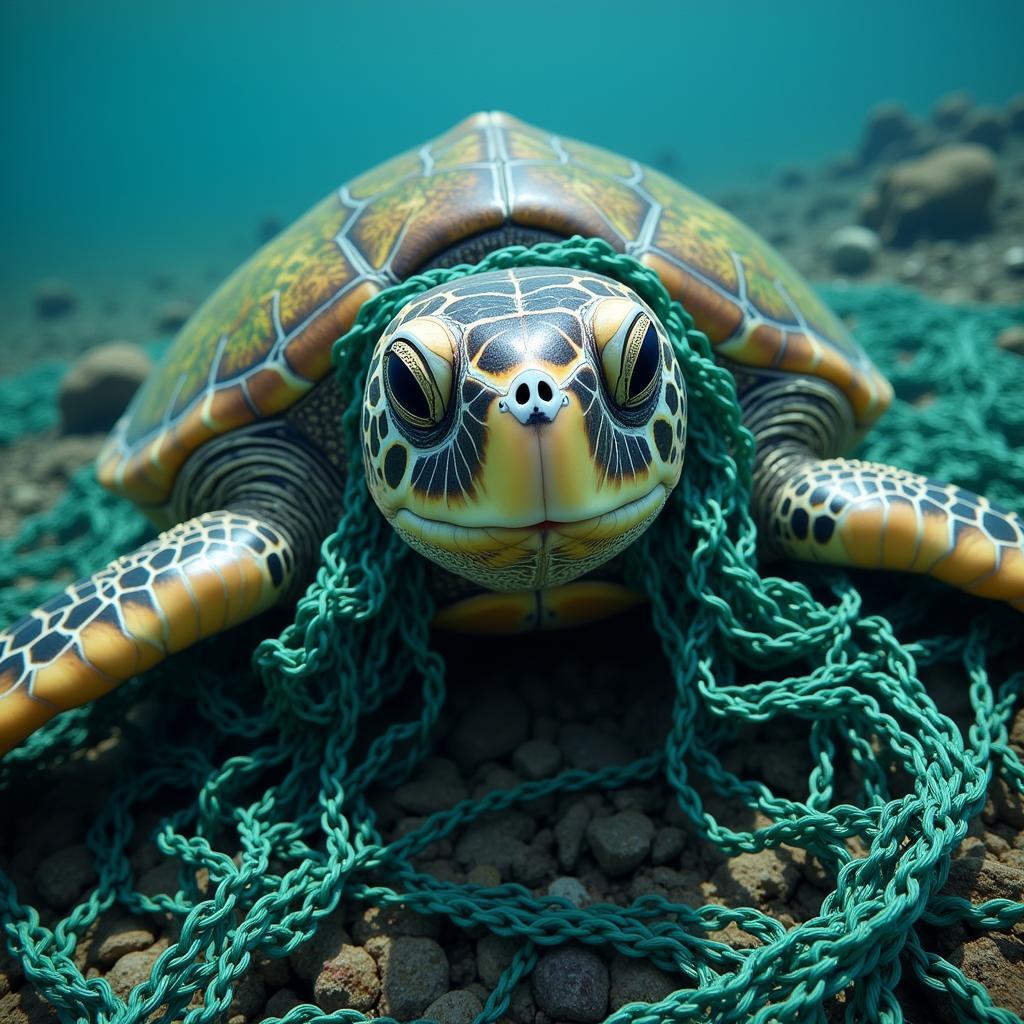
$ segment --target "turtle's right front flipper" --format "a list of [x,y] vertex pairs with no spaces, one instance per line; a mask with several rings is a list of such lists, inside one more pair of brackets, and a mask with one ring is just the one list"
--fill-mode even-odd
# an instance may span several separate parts
[[0,755],[7,752],[58,712],[96,699],[139,672],[206,637],[244,621],[275,604],[295,581],[295,557],[288,537],[262,519],[243,512],[214,511],[177,525],[140,549],[118,559],[87,579],[79,581],[0,634]]

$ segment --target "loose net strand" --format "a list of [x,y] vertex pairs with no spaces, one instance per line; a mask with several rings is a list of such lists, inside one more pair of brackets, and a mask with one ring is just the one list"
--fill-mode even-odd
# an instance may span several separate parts
[[[280,635],[259,642],[249,667],[209,644],[175,659],[90,706],[58,717],[0,763],[0,785],[13,799],[21,782],[122,725],[131,764],[87,833],[98,883],[66,917],[50,927],[0,873],[0,925],[29,982],[69,1021],[206,1023],[225,1019],[237,985],[257,956],[282,957],[296,951],[341,904],[395,905],[522,941],[476,1021],[495,1024],[545,949],[573,940],[648,960],[677,979],[677,990],[657,1004],[628,1004],[608,1017],[615,1024],[679,1021],[826,1021],[826,1002],[843,993],[847,1022],[903,1020],[896,989],[907,974],[944,997],[960,1021],[1007,1023],[1018,1019],[948,960],[925,948],[917,924],[1005,930],[1024,920],[1024,904],[1002,899],[976,904],[942,892],[953,852],[982,806],[992,777],[1024,794],[1024,770],[1007,731],[1024,686],[1024,672],[998,673],[1020,630],[1015,614],[918,580],[884,601],[865,593],[861,579],[833,569],[805,568],[797,580],[763,572],[750,505],[754,442],[742,423],[732,376],[714,361],[711,345],[650,269],[599,240],[575,239],[496,251],[477,265],[431,270],[374,296],[331,353],[347,401],[340,426],[349,452],[358,452],[363,385],[373,344],[404,304],[425,289],[477,272],[527,266],[571,267],[605,274],[632,286],[664,323],[684,373],[691,415],[685,472],[658,521],[627,553],[626,579],[645,591],[675,689],[664,748],[624,766],[577,770],[462,802],[392,842],[384,841],[368,794],[373,787],[399,785],[428,752],[445,700],[445,664],[429,642],[432,605],[422,566],[372,506],[358,457],[351,461],[341,521],[322,546],[320,567]],[[691,828],[726,857],[788,845],[817,858],[835,885],[814,917],[791,927],[752,907],[688,906],[657,895],[581,908],[510,883],[490,888],[442,881],[416,868],[416,855],[484,815],[554,794],[613,789],[665,778]],[[992,338],[1024,310],[945,307],[901,290],[831,289],[827,299],[856,325],[859,338],[892,378],[901,399],[869,440],[866,455],[952,479],[1020,510],[1024,484],[1024,408],[1006,397],[1024,393],[1024,361],[996,351]],[[43,599],[55,578],[81,576],[148,536],[140,516],[81,472],[61,501],[0,544],[0,621],[10,621]],[[102,977],[86,978],[74,962],[75,947],[100,916],[115,906],[129,913],[171,915],[180,931],[142,984],[121,1000]],[[796,801],[727,768],[725,754],[740,728],[786,717],[808,722],[806,798]],[[139,892],[129,855],[138,808],[167,791],[195,793],[184,808],[165,816],[153,838],[162,855],[180,866],[178,891],[153,896]],[[55,374],[49,367],[0,382],[1,445],[50,425]],[[181,741],[125,719],[135,701],[173,696],[193,701],[200,728]],[[929,695],[921,672],[937,665],[962,672],[974,717],[965,736]],[[368,1015],[303,1004],[267,1024],[356,1024]],[[704,797],[710,788],[722,805],[753,813],[761,825],[745,830],[715,816]],[[708,937],[731,924],[756,941],[741,949]],[[382,711],[399,694],[410,718],[379,724]]]

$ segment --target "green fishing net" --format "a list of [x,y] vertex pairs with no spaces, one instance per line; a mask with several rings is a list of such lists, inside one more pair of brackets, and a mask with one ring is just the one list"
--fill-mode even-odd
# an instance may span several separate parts
[[[481,935],[488,931],[521,941],[477,1021],[497,1022],[545,949],[573,941],[648,960],[674,978],[677,991],[656,1004],[627,1004],[608,1018],[618,1024],[676,1021],[901,1021],[898,987],[906,975],[938,993],[961,1021],[1017,1020],[923,941],[924,926],[1005,929],[1024,920],[1024,905],[999,898],[978,905],[942,893],[952,854],[981,810],[993,775],[1024,793],[1024,768],[1008,742],[1008,724],[1024,684],[1024,673],[1011,671],[1020,615],[921,579],[877,585],[878,576],[787,564],[759,566],[749,505],[753,442],[741,422],[731,376],[713,361],[709,344],[650,271],[599,241],[578,240],[494,252],[477,267],[432,270],[374,298],[333,352],[341,382],[351,398],[341,424],[350,450],[357,450],[362,386],[372,344],[402,304],[415,292],[469,272],[532,264],[586,268],[624,280],[650,304],[670,331],[691,398],[689,439],[684,476],[658,521],[628,553],[626,576],[646,592],[675,698],[664,744],[630,765],[571,771],[460,803],[393,841],[384,841],[369,794],[402,783],[429,751],[445,698],[446,668],[427,627],[433,610],[421,565],[376,512],[354,459],[342,522],[323,543],[320,569],[281,634],[248,652],[222,641],[175,658],[90,706],[58,717],[3,760],[0,799],[13,801],[26,780],[123,728],[124,766],[88,836],[98,882],[66,918],[46,923],[0,874],[0,917],[7,945],[33,987],[69,1021],[225,1021],[235,987],[257,957],[279,958],[296,951],[340,904],[403,905]],[[613,789],[666,779],[692,832],[730,856],[787,845],[817,859],[832,888],[817,914],[790,926],[750,906],[688,905],[648,893],[624,905],[576,906],[511,883],[490,887],[454,883],[423,872],[414,861],[432,843],[495,811],[553,794]],[[943,306],[901,289],[851,288],[825,294],[894,384],[898,399],[860,454],[955,481],[1021,511],[1024,484],[1024,360],[995,348],[994,336],[1024,310]],[[86,574],[149,535],[140,515],[81,473],[64,499],[0,546],[0,621],[9,622],[52,592],[54,580]],[[112,909],[174,918],[178,936],[126,1000],[75,966],[75,946],[99,915]],[[729,750],[746,727],[785,718],[806,723],[805,795],[795,800],[727,767]],[[0,444],[48,426],[59,367],[40,367],[0,387]],[[164,792],[175,796],[152,836],[163,857],[181,867],[177,892],[143,895],[128,853],[140,807],[151,808]],[[941,713],[923,680],[936,667],[959,678],[971,704],[967,729]],[[194,727],[172,737],[130,711],[139,699],[191,701]],[[362,1021],[364,1013],[300,1005],[280,1019],[288,1024]],[[746,934],[737,948],[709,935],[729,925]]]

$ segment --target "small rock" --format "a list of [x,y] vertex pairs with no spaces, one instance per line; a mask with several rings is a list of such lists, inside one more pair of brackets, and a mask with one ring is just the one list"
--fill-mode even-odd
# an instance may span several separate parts
[[683,984],[682,978],[677,984],[671,976],[657,968],[650,961],[617,955],[611,960],[610,1010],[614,1012],[626,1004],[636,1002],[651,1003],[661,1001]]
[[456,724],[449,742],[454,757],[461,765],[472,766],[488,760],[497,760],[510,754],[526,740],[529,734],[529,708],[519,696],[508,691],[498,691],[488,695],[472,705]]
[[381,989],[379,1008],[381,1013],[406,1020],[422,1016],[424,1009],[449,990],[449,963],[441,946],[432,939],[402,936],[389,943],[380,957]]
[[955,859],[951,862],[948,880],[941,893],[963,897],[975,904],[995,899],[1007,899],[1016,902],[1024,902],[1024,871],[992,859],[977,857]]
[[265,1017],[283,1017],[291,1010],[304,1002],[292,990],[285,988],[277,991],[269,998],[264,1009]]
[[539,739],[532,739],[520,745],[513,754],[513,766],[518,773],[528,780],[539,780],[556,774],[561,766],[562,752],[554,743]]
[[566,946],[542,955],[532,976],[532,990],[538,1007],[553,1020],[587,1023],[602,1021],[607,1013],[609,994],[609,975],[605,964],[597,954],[588,949],[575,946]]
[[558,862],[563,870],[574,870],[579,858],[586,829],[591,817],[591,811],[583,801],[577,801],[569,807],[565,814],[556,823],[553,830],[556,842]]
[[502,974],[511,962],[521,943],[518,939],[488,933],[478,940],[476,950],[477,975],[487,987],[493,989],[498,983]]
[[795,890],[800,878],[800,871],[796,862],[777,850],[767,849],[751,853],[743,853],[726,861],[714,872],[712,879],[718,892],[730,903],[753,906],[763,909],[788,899]]
[[310,980],[318,975],[324,963],[336,957],[345,946],[351,944],[351,938],[344,926],[341,914],[334,913],[321,921],[314,936],[295,950],[288,958],[295,973],[301,977]]
[[829,238],[826,244],[832,267],[837,273],[858,274],[870,269],[874,264],[881,244],[877,234],[869,228],[856,225],[847,225],[836,230]]
[[156,330],[161,334],[173,334],[180,330],[193,314],[194,306],[189,302],[182,300],[173,300],[161,306],[157,311],[155,319]]
[[533,837],[534,825],[532,819],[520,811],[510,810],[496,814],[488,815],[468,828],[455,845],[455,857],[466,869],[478,864],[492,865],[500,872],[503,878],[509,877],[515,857],[520,854],[526,841]]
[[20,481],[11,487],[9,498],[10,507],[21,515],[27,515],[39,510],[44,506],[46,499],[45,491],[30,481]]
[[255,1018],[264,1010],[267,997],[265,981],[256,972],[250,972],[234,982],[232,999],[229,1010],[229,1017],[240,1016],[248,1020]]
[[1003,263],[1008,273],[1014,276],[1024,276],[1024,245],[1012,246],[1005,251]]
[[529,888],[537,886],[544,880],[555,873],[555,861],[549,854],[532,846],[523,846],[513,856],[511,869],[513,878],[521,884]]
[[132,990],[147,980],[156,961],[169,944],[162,940],[146,950],[128,953],[118,959],[105,976],[118,999],[127,999]]
[[957,237],[984,229],[989,225],[991,204],[998,182],[998,170],[992,151],[975,143],[944,146],[920,158],[901,162],[888,170],[861,203],[861,220],[867,226],[877,230],[885,243],[906,244],[919,237]]
[[156,939],[152,926],[144,919],[133,917],[115,917],[108,920],[106,916],[101,923],[93,940],[91,952],[97,963],[102,967],[109,967],[121,957],[129,953],[140,952],[152,946]]
[[439,1024],[471,1024],[482,1011],[483,1005],[478,997],[468,990],[456,990],[447,992],[429,1005],[424,1013],[426,1019],[435,1021]]
[[586,835],[589,846],[602,870],[609,875],[623,874],[632,870],[645,860],[650,851],[655,829],[653,823],[646,815],[633,811],[624,811],[607,817],[595,819],[588,826]]
[[1004,329],[996,338],[996,345],[1000,348],[1013,353],[1024,356],[1024,325],[1015,325]]
[[75,362],[61,381],[58,398],[63,430],[65,434],[88,434],[108,431],[120,416],[139,387],[153,369],[153,362],[140,347],[128,342],[113,342],[92,348]]
[[864,164],[871,163],[885,153],[909,144],[916,131],[916,124],[903,107],[894,103],[886,103],[876,107],[870,112],[859,149],[860,160]]
[[1024,134],[1024,94],[1020,94],[1011,98],[1006,107],[1007,126],[1010,131],[1016,134]]
[[994,151],[1001,150],[1005,142],[1007,131],[1006,119],[1003,113],[992,107],[979,107],[970,113],[962,125],[960,135],[964,142],[982,145]]
[[619,736],[588,725],[572,723],[564,726],[559,730],[559,743],[567,763],[573,767],[589,771],[595,771],[607,767],[627,764],[635,758],[635,750]]
[[1020,1017],[1024,1016],[1024,986],[1020,983],[1024,974],[1024,941],[1012,934],[991,933],[979,935],[969,933],[964,929],[948,929],[941,939],[947,939],[954,934],[963,939],[961,943],[942,950],[946,959],[959,968],[971,979],[983,985],[996,1006]]
[[945,130],[951,130],[960,125],[971,110],[973,105],[972,97],[966,91],[957,91],[941,97],[932,110],[932,121],[938,127]]
[[343,945],[336,956],[324,962],[314,982],[314,996],[317,1004],[328,1013],[341,1009],[349,1008],[365,1011],[373,1008],[380,994],[381,986],[376,963],[367,951],[359,946]]
[[499,870],[492,865],[486,864],[477,864],[466,875],[466,882],[470,884],[477,885],[486,888],[492,888],[501,884],[501,874]]
[[452,781],[438,776],[429,776],[425,778],[413,780],[398,787],[393,794],[395,803],[403,810],[414,815],[428,816],[437,812],[450,809],[463,800],[467,799],[469,795],[461,780]]
[[578,909],[590,904],[589,892],[579,879],[569,876],[563,876],[553,880],[546,889],[549,896],[565,899]]
[[439,933],[439,923],[436,917],[420,914],[408,907],[397,905],[386,905],[379,907],[369,907],[355,923],[353,929],[354,937],[357,944],[364,945],[373,937],[415,937],[436,938]]
[[667,864],[678,859],[685,847],[686,839],[686,833],[680,828],[669,826],[658,829],[654,837],[651,848],[651,860],[654,865],[662,865]]
[[54,909],[66,909],[74,904],[88,885],[95,881],[96,876],[90,851],[84,844],[77,844],[58,851],[41,861],[36,872],[35,879],[40,898],[48,906]]
[[43,999],[30,987],[26,986],[19,991],[14,991],[0,996],[0,1024],[58,1024],[58,1015],[53,1005]]
[[58,279],[46,279],[37,284],[34,291],[34,305],[39,316],[50,319],[64,316],[74,308],[78,299],[73,288],[68,282]]

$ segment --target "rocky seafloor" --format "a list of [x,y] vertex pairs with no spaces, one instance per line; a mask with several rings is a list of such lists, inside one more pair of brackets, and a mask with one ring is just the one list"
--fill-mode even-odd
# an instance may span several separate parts
[[[1024,301],[1024,100],[1000,110],[979,107],[960,94],[944,98],[927,119],[915,119],[894,104],[873,111],[854,150],[818,165],[782,168],[771,180],[712,196],[772,242],[812,281],[899,282],[947,301],[992,303]],[[616,629],[587,630],[540,644],[528,669],[487,663],[485,645],[444,643],[453,675],[435,750],[407,783],[374,797],[381,827],[390,841],[463,798],[547,777],[566,767],[593,768],[624,763],[664,741],[672,685],[666,669],[644,668],[642,685],[625,646],[655,649],[657,637],[636,613]],[[791,846],[728,858],[693,833],[664,780],[615,791],[548,798],[496,814],[433,844],[417,864],[440,878],[484,884],[515,880],[535,892],[561,895],[580,906],[656,893],[680,903],[754,906],[788,926],[813,916],[832,886],[813,857]],[[31,366],[40,353],[77,362],[61,386],[59,426],[0,448],[0,535],[12,535],[26,516],[50,506],[75,470],[94,456],[108,423],[149,368],[147,354],[131,344],[176,329],[213,279],[168,271],[135,281],[125,302],[70,281],[42,281],[5,328],[6,373]],[[456,1024],[473,1020],[515,949],[516,942],[404,910],[344,906],[326,921],[313,941],[284,960],[257,960],[240,983],[227,1020],[241,1024],[281,1014],[298,1002]],[[118,774],[115,754],[82,758],[41,777],[17,799],[0,832],[0,865],[9,872],[23,901],[40,907],[46,924],[67,913],[95,881],[92,855],[84,842],[86,826]],[[600,1021],[627,1002],[660,999],[677,986],[651,965],[580,944],[546,951],[531,979],[517,989],[506,1017],[515,1024]],[[998,898],[1024,901],[1024,803],[995,782],[985,808],[956,853],[946,891],[977,902]],[[87,976],[104,976],[120,996],[142,981],[177,933],[167,916],[128,917],[114,911],[104,915],[75,954]],[[928,944],[987,987],[998,1005],[1024,1016],[1024,925],[977,934],[960,925],[927,933]],[[796,722],[751,729],[730,748],[727,766],[794,799],[806,794],[806,734]],[[0,1024],[57,1020],[9,957],[0,956]],[[130,850],[140,892],[173,892],[176,872],[147,837],[160,815],[154,808],[139,828]],[[906,981],[900,993],[908,1021],[950,1020],[950,1008],[929,992]],[[970,716],[962,680],[936,675],[928,681],[941,709],[966,728]],[[709,809],[738,829],[764,824],[709,797]],[[1023,709],[1014,718],[1008,742],[1024,758]],[[755,941],[732,925],[712,938],[737,946]],[[1024,323],[1002,343],[1024,350]]]

